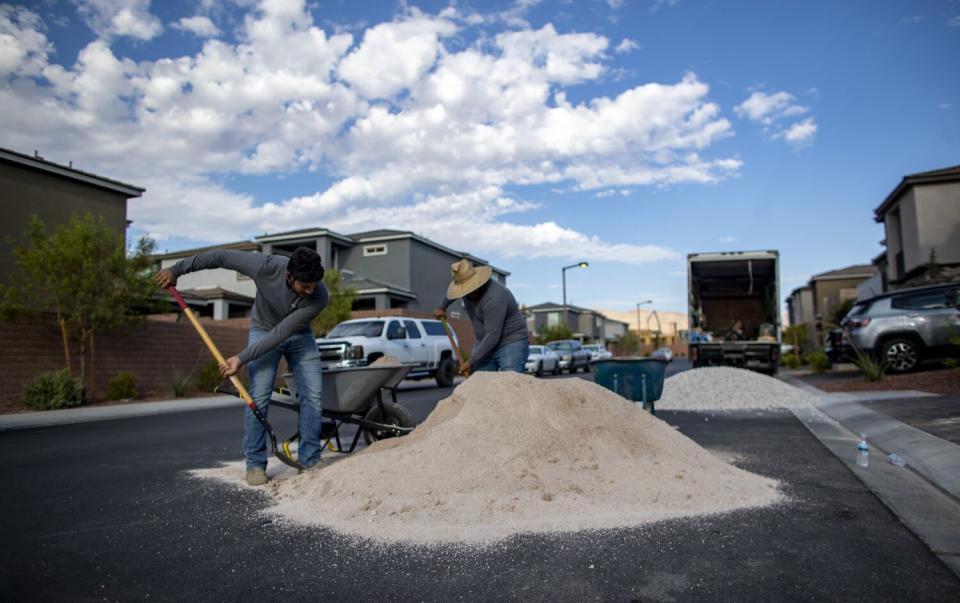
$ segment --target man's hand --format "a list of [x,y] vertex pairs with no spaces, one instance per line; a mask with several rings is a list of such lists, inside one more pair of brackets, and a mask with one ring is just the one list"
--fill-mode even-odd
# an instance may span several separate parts
[[166,288],[176,285],[177,279],[169,269],[162,269],[155,274],[154,279],[157,285],[162,288]]
[[219,365],[219,371],[222,377],[228,378],[235,375],[239,370],[241,366],[241,361],[236,355],[227,359],[224,363]]
[[461,363],[459,370],[460,374],[466,377],[470,375],[471,369],[471,365],[469,361]]
[[444,310],[440,308],[437,308],[434,314],[437,319],[441,319],[446,317],[446,314]]

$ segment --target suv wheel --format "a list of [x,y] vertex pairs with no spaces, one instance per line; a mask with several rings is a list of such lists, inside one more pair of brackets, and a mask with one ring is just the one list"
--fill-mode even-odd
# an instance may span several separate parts
[[448,357],[444,357],[440,362],[435,375],[436,382],[439,387],[449,387],[453,384],[455,371],[455,364],[452,358]]
[[888,371],[892,373],[905,373],[914,370],[919,363],[920,357],[920,350],[915,342],[906,338],[896,338],[883,343],[880,359],[886,366]]

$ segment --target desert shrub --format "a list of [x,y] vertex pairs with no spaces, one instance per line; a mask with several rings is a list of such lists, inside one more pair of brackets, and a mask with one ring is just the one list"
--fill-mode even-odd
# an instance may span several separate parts
[[23,388],[22,399],[26,406],[33,409],[41,410],[67,408],[80,405],[83,400],[84,387],[80,380],[71,376],[67,368],[62,370],[41,373],[36,376]]
[[201,391],[206,392],[214,392],[223,380],[219,372],[219,365],[215,359],[211,359],[201,366],[196,378],[196,388]]
[[172,380],[170,385],[172,394],[177,398],[185,396],[190,390],[192,386],[193,380],[190,374],[184,375],[175,369]]
[[134,373],[127,371],[120,371],[113,376],[109,381],[107,395],[108,399],[113,400],[133,399],[138,397],[139,393],[136,387]]
[[781,363],[788,368],[795,369],[801,367],[802,361],[799,354],[793,353],[782,356]]
[[805,359],[806,361],[816,373],[824,373],[831,369],[832,363],[824,351],[820,350],[816,350],[807,354]]

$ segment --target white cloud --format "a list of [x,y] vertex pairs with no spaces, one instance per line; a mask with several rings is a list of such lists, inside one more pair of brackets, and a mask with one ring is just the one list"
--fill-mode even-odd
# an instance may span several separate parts
[[27,9],[4,4],[0,6],[0,77],[5,77],[9,74],[28,76],[39,76],[47,62],[48,55],[54,51],[54,47],[46,38],[44,25],[37,15]]
[[960,27],[960,15],[957,15],[950,18],[949,18],[947,22],[949,26],[954,27]]
[[177,21],[173,27],[180,30],[189,32],[200,37],[213,37],[219,35],[220,30],[209,17],[199,15],[191,17],[184,17]]
[[736,237],[730,236],[724,236],[719,239],[719,242],[724,243],[732,243],[737,241]]
[[[711,183],[738,174],[740,159],[710,155],[711,145],[733,134],[731,125],[709,99],[710,87],[691,73],[676,82],[641,83],[609,95],[567,100],[566,87],[601,78],[607,68],[609,40],[594,33],[558,33],[552,26],[503,32],[465,47],[447,42],[476,18],[449,8],[434,16],[411,9],[393,21],[370,26],[362,35],[328,34],[314,23],[302,0],[270,0],[247,13],[233,43],[210,38],[196,54],[138,62],[114,53],[104,39],[87,45],[70,68],[50,63],[42,23],[33,13],[0,10],[0,37],[8,30],[20,46],[0,43],[0,62],[10,72],[32,76],[21,85],[0,87],[0,123],[7,145],[16,149],[55,149],[62,159],[84,157],[84,168],[148,188],[144,196],[129,205],[135,227],[161,240],[178,237],[201,243],[212,243],[317,224],[345,232],[388,227],[416,231],[451,247],[501,257],[553,257],[641,263],[677,259],[677,251],[655,244],[639,245],[608,241],[543,216],[533,185],[564,190],[615,191],[628,196],[632,187],[690,182]],[[293,198],[258,199],[229,190],[225,176],[238,173],[273,175],[319,173],[316,191]]]
[[952,107],[952,103],[940,103],[938,106],[938,108],[943,109],[948,109]]
[[640,48],[639,44],[632,40],[628,38],[624,38],[617,46],[614,51],[617,53],[627,53]]
[[776,138],[784,138],[787,142],[798,145],[810,143],[818,128],[814,118],[808,118],[800,122],[794,124],[782,132],[777,134]]
[[130,37],[142,40],[149,40],[160,34],[163,29],[160,20],[149,11],[150,0],[74,0],[80,14],[92,30],[101,38],[122,37]]
[[[784,91],[768,94],[761,91],[755,91],[744,101],[735,107],[736,114],[742,118],[758,122],[763,125],[765,133],[769,135],[771,139],[783,139],[794,145],[803,145],[811,143],[817,128],[814,118],[811,117],[784,127],[782,123],[792,117],[808,114],[809,108],[796,104],[794,95]],[[815,88],[811,88],[807,94],[819,95]]]

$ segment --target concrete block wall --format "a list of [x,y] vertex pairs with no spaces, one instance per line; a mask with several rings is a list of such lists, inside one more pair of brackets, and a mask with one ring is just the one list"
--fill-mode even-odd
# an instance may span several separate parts
[[[135,376],[136,385],[141,395],[170,395],[175,372],[195,375],[212,357],[193,327],[185,318],[180,322],[161,318],[127,326],[112,333],[98,334],[95,342],[98,399],[104,399],[110,378],[120,371],[131,371]],[[10,402],[20,400],[23,386],[39,373],[64,368],[64,357],[60,332],[52,319],[47,321],[27,320],[0,323],[0,401]],[[204,326],[222,353],[228,358],[246,347],[249,318],[226,321],[203,320]],[[70,344],[75,376],[79,374],[79,344],[73,340]],[[91,359],[88,354],[86,367],[89,376]]]

